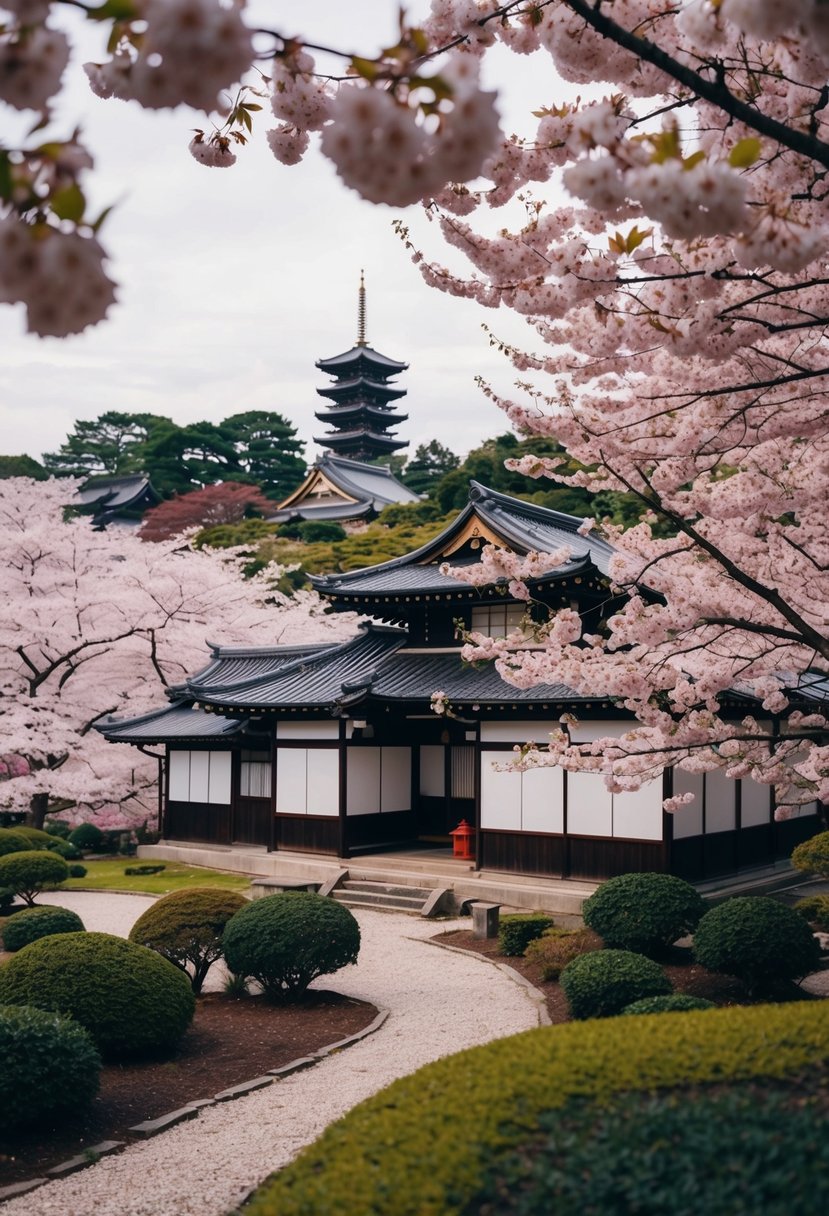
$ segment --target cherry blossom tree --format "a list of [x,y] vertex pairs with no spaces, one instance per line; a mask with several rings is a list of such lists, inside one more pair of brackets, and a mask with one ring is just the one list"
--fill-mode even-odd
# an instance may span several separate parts
[[102,827],[133,826],[154,815],[157,766],[151,756],[106,743],[92,727],[105,714],[131,715],[164,704],[165,690],[205,664],[208,657],[205,639],[226,644],[278,644],[345,636],[354,628],[349,618],[325,616],[315,594],[301,593],[289,600],[273,590],[264,574],[246,581],[240,574],[240,559],[231,552],[195,551],[179,540],[147,545],[128,530],[93,531],[86,519],[63,520],[63,505],[76,482],[11,479],[0,482],[0,562],[4,571],[0,594],[0,735],[4,752],[0,769],[0,805],[21,810],[38,795],[72,805],[71,818],[93,818]]
[[[829,7],[819,0],[439,0],[417,27],[402,18],[399,41],[377,54],[343,56],[341,78],[319,74],[316,45],[245,24],[246,5],[212,0],[109,0],[87,13],[111,30],[109,58],[86,67],[94,92],[156,108],[184,103],[219,112],[198,130],[189,149],[207,167],[231,166],[267,105],[278,120],[266,137],[278,161],[295,164],[315,138],[345,184],[367,199],[399,206],[422,200],[452,264],[427,258],[401,225],[424,279],[437,289],[525,317],[535,351],[497,342],[522,378],[514,399],[483,386],[522,432],[555,437],[582,469],[563,471],[554,460],[523,457],[520,470],[591,489],[633,493],[652,514],[630,530],[607,529],[618,550],[611,576],[627,601],[589,638],[570,609],[553,617],[532,648],[473,639],[469,656],[493,658],[504,677],[521,685],[552,679],[624,704],[643,724],[630,738],[579,752],[561,731],[547,759],[603,769],[617,788],[631,788],[669,762],[754,777],[777,786],[780,815],[797,802],[829,797],[825,717],[791,705],[787,690],[808,683],[820,701],[829,657],[826,526],[827,468],[826,356]],[[101,319],[115,295],[79,182],[91,156],[77,138],[6,152],[0,179],[0,293],[26,305],[32,332],[64,335]],[[0,99],[43,113],[57,91],[68,54],[65,36],[49,23],[55,3],[1,0],[11,19],[0,37]],[[550,97],[524,134],[502,134],[495,96],[480,86],[480,66],[494,49],[550,59]],[[506,575],[516,594],[530,595],[535,574],[567,559],[564,551],[519,563],[507,554],[489,554],[484,573]],[[735,687],[756,699],[757,713],[736,722],[720,713],[723,692]],[[497,235],[487,213],[510,205]],[[72,284],[64,297],[51,290],[55,282]]]

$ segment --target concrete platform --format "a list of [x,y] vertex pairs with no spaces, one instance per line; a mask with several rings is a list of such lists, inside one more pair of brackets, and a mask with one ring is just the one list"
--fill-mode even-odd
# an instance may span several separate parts
[[[500,904],[503,910],[541,910],[563,918],[579,918],[582,904],[599,885],[599,881],[582,881],[506,874],[501,872],[474,869],[473,863],[453,858],[448,848],[412,848],[345,859],[289,851],[269,852],[262,846],[222,846],[170,841],[138,848],[141,859],[168,860],[263,878],[324,883],[346,870],[348,880],[390,883],[403,887],[451,889],[455,905],[446,909],[450,914],[460,912],[461,905],[472,899]],[[705,898],[715,902],[733,895],[775,893],[789,901],[808,893],[802,889],[810,880],[785,862],[697,884]]]

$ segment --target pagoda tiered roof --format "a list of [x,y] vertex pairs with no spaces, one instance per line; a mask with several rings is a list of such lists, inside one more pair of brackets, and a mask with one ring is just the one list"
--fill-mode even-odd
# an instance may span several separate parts
[[396,386],[365,375],[357,375],[346,379],[337,381],[333,384],[316,390],[319,395],[330,398],[340,405],[346,404],[351,400],[362,401],[371,396],[390,401],[406,396],[406,390]]
[[338,376],[368,376],[372,379],[378,378],[384,380],[408,369],[408,363],[395,360],[383,355],[366,344],[358,342],[352,348],[336,356],[316,361],[315,366],[325,372]]

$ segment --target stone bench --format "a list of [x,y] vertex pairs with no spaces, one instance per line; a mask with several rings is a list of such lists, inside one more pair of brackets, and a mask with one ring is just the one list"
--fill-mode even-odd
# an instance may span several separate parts
[[296,891],[316,893],[321,885],[321,881],[308,879],[294,879],[273,877],[253,879],[251,883],[252,899],[260,898],[272,894],[283,893],[289,891]]

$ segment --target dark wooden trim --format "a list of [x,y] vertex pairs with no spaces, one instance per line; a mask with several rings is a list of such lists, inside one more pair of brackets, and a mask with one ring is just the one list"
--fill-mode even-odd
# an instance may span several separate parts
[[338,787],[338,856],[344,859],[349,858],[347,827],[347,762],[348,742],[346,736],[346,723],[344,719],[340,721],[338,746],[339,760]]
[[475,745],[474,796],[473,826],[474,830],[475,852],[474,866],[476,870],[482,869],[482,858],[483,854],[481,824],[481,796],[482,792],[480,731],[478,730],[478,738]]
[[571,867],[571,856],[569,826],[569,783],[567,770],[563,770],[562,785],[562,829],[563,841],[562,864],[562,878],[569,878]]
[[274,738],[271,753],[271,786],[270,809],[270,824],[269,831],[268,852],[273,852],[278,850],[278,845],[276,833],[276,825],[275,821],[276,815],[277,773],[277,751]]
[[[670,874],[671,862],[671,850],[673,838],[673,814],[666,811],[663,804],[662,813],[662,871]],[[662,776],[662,795],[663,801],[673,795],[673,769],[663,769]]]

